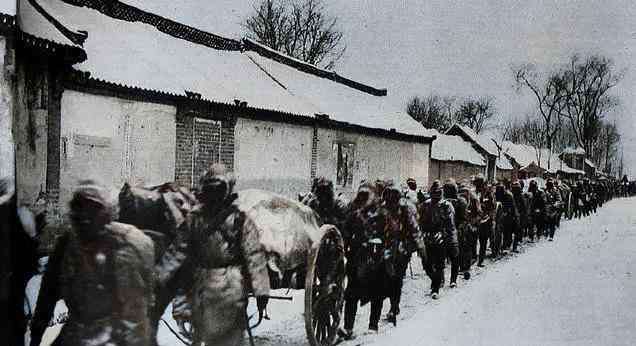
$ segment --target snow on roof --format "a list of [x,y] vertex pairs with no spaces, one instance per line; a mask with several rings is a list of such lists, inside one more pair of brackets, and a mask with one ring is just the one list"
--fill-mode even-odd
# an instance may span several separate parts
[[562,153],[565,154],[586,155],[584,154],[586,154],[585,150],[581,147],[575,147],[577,148],[569,147],[568,147],[564,149]]
[[248,102],[248,106],[278,110],[299,114],[313,114],[318,110],[311,105],[306,104],[275,84],[267,75],[251,62],[248,56],[237,51],[216,50],[167,35],[149,25],[110,18],[94,10],[82,7],[77,7],[58,1],[45,0],[68,22],[87,31],[88,37],[83,47],[87,54],[87,61],[75,66],[78,70],[90,72],[92,77],[120,84],[178,94],[183,94],[185,90],[199,93],[206,99],[233,104],[235,99]]
[[[90,72],[91,77],[128,86],[183,95],[185,90],[201,94],[203,99],[232,104],[237,100],[247,102],[248,106],[279,111],[312,117],[316,114],[327,114],[331,119],[371,128],[390,130],[410,135],[431,136],[432,132],[426,129],[400,109],[387,106],[386,97],[375,96],[319,76],[304,72],[260,55],[252,50],[247,52],[213,49],[165,34],[153,26],[142,23],[115,19],[92,9],[74,6],[61,1],[38,0],[60,20],[89,33],[83,47],[87,55],[86,61],[74,67],[79,70]],[[51,33],[57,31],[48,23],[34,24],[33,35],[50,37]]]
[[326,78],[321,78],[262,56],[255,52],[245,53],[251,58],[269,74],[280,83],[293,95],[304,100],[318,109],[318,113],[327,114],[331,119],[360,125],[371,128],[394,129],[398,132],[412,135],[425,136],[432,136],[434,132],[425,128],[403,111],[389,106],[386,97],[372,95],[332,81]]
[[498,149],[496,144],[492,141],[492,137],[478,134],[472,129],[470,127],[462,125],[456,122],[451,128],[455,127],[458,128],[462,131],[489,154],[497,156],[498,154]]
[[596,168],[596,166],[593,162],[588,159],[583,160],[585,161],[585,165],[586,164],[593,168]]
[[466,162],[474,165],[485,166],[485,161],[482,155],[474,149],[470,143],[465,141],[460,136],[442,135],[438,135],[436,140],[433,143],[431,150],[431,159],[443,161],[457,161]]
[[[70,46],[78,46],[61,33],[52,23],[45,18],[26,0],[19,0],[19,3],[17,17],[18,25],[22,31],[37,37],[45,39],[57,43]],[[50,1],[38,1],[38,4],[46,11],[58,20],[63,18],[54,6],[49,6],[53,3]],[[69,25],[65,20],[64,25]]]
[[518,144],[513,143],[505,140],[502,144],[503,152],[505,155],[509,156],[513,159],[522,167],[526,167],[532,162],[536,163],[537,159],[537,155],[534,147],[528,145]]
[[502,156],[497,158],[496,163],[497,168],[499,169],[506,170],[510,170],[514,169],[514,168],[510,162],[506,157],[502,155]]
[[516,144],[505,140],[502,144],[503,152],[514,160],[522,167],[526,167],[533,163],[553,173],[560,171],[567,173],[581,174],[584,172],[570,167],[558,157],[557,153],[552,153],[547,149],[540,149],[538,152],[533,146],[521,144]]

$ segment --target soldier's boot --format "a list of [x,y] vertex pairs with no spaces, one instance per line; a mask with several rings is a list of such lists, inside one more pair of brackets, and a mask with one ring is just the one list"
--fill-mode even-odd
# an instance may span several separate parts
[[375,297],[371,302],[371,308],[369,324],[368,330],[377,332],[378,330],[378,324],[380,319],[382,308],[383,302],[383,298],[381,298]]

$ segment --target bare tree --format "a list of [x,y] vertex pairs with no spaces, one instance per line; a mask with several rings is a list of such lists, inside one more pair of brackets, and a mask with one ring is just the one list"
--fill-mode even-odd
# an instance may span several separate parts
[[420,97],[416,96],[411,98],[408,102],[406,108],[406,112],[414,119],[421,123],[424,127],[438,130],[441,132],[445,132],[452,124],[452,115],[453,99],[448,97],[442,97],[432,94],[425,97]]
[[591,153],[591,157],[596,164],[606,173],[611,174],[616,167],[614,167],[614,162],[618,155],[620,136],[617,129],[616,124],[604,122],[600,127],[599,133],[593,146],[596,150]]
[[254,6],[252,14],[244,21],[243,26],[247,32],[247,36],[271,48],[308,63],[328,69],[332,69],[337,61],[342,57],[346,48],[343,40],[343,33],[338,30],[336,17],[330,16],[321,0],[262,0],[259,4]]
[[[528,64],[517,68],[514,71],[517,91],[526,88],[530,90],[535,99],[538,112],[542,121],[540,130],[543,134],[543,139],[545,147],[552,153],[555,139],[558,135],[561,128],[561,113],[565,105],[564,101],[567,96],[564,83],[558,74],[553,74],[543,80],[534,65]],[[548,164],[547,168],[549,169],[551,158],[548,158]]]
[[620,82],[625,72],[615,72],[612,60],[606,57],[594,55],[583,59],[577,55],[573,55],[568,65],[559,72],[559,77],[565,90],[564,106],[561,112],[569,121],[578,143],[589,153],[594,150],[593,144],[601,129],[602,120],[609,111],[618,104],[618,100],[607,93]]
[[477,133],[479,133],[491,127],[491,124],[495,116],[494,99],[491,97],[482,97],[477,99],[471,98],[466,99],[460,103],[456,112],[455,113],[455,121],[472,129]]
[[522,126],[523,125],[520,120],[516,119],[515,120],[509,121],[501,124],[499,133],[502,140],[511,142],[516,143],[524,143],[524,130]]

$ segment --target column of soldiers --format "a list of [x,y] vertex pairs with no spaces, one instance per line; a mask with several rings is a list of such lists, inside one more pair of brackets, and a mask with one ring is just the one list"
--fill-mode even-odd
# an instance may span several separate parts
[[[377,331],[380,311],[373,302],[389,298],[392,305],[385,319],[394,325],[399,311],[399,294],[411,253],[416,252],[421,259],[422,265],[431,282],[430,297],[438,300],[445,280],[444,267],[450,266],[450,288],[456,288],[459,274],[466,280],[470,280],[473,263],[483,268],[488,248],[492,259],[497,259],[511,252],[518,253],[522,242],[533,243],[543,238],[552,242],[563,217],[572,218],[577,214],[576,202],[581,201],[586,215],[595,212],[600,205],[613,197],[614,186],[607,183],[583,180],[576,185],[548,177],[544,188],[540,188],[536,180],[530,180],[528,189],[524,189],[524,180],[488,184],[481,175],[471,180],[457,183],[452,178],[444,182],[435,181],[426,192],[418,189],[415,180],[410,178],[399,202],[403,217],[393,218],[379,211],[391,200],[396,204],[397,195],[382,193],[392,190],[393,182],[363,183],[347,211],[348,221],[343,226],[349,248],[347,273],[349,278],[346,296],[345,323],[339,334],[345,339],[354,339],[353,327],[358,306],[371,302],[370,330]],[[398,229],[405,244],[411,242],[414,246],[392,247]],[[398,266],[388,265],[398,257]],[[396,225],[387,230],[386,223]],[[417,228],[412,224],[417,219]]]
[[[49,260],[50,265],[44,276],[35,314],[31,323],[31,345],[38,345],[51,318],[56,300],[64,299],[69,309],[69,318],[54,345],[112,344],[117,345],[154,345],[159,318],[166,304],[176,296],[173,315],[178,319],[189,319],[194,327],[194,345],[239,345],[247,326],[245,284],[256,298],[258,311],[265,309],[270,289],[265,257],[254,246],[256,234],[237,227],[245,218],[235,206],[234,181],[223,167],[214,166],[201,178],[196,201],[190,200],[194,206],[186,219],[170,218],[173,225],[188,225],[189,237],[163,246],[167,233],[158,234],[115,221],[115,206],[105,189],[93,181],[82,181],[70,201],[72,231],[59,240]],[[344,324],[339,334],[343,339],[352,339],[356,315],[359,307],[370,303],[369,330],[378,331],[384,301],[388,298],[390,308],[385,320],[395,325],[399,316],[403,282],[415,252],[430,280],[430,297],[439,300],[441,288],[445,285],[445,268],[450,267],[450,288],[457,287],[460,273],[464,280],[470,280],[473,263],[483,267],[488,249],[492,258],[497,258],[518,250],[523,241],[534,242],[543,237],[553,240],[563,214],[569,218],[592,214],[617,191],[614,185],[586,180],[562,185],[558,180],[548,179],[544,190],[539,187],[536,180],[531,180],[528,189],[524,191],[524,181],[489,183],[480,175],[469,181],[435,181],[426,191],[418,188],[415,179],[409,179],[404,190],[392,181],[362,182],[350,203],[335,197],[333,183],[325,178],[315,179],[311,192],[302,198],[302,202],[314,210],[321,222],[336,225],[344,237],[348,282],[345,293]],[[174,282],[193,282],[194,299],[187,308],[180,309],[178,287]],[[175,292],[168,300],[161,294],[167,285]],[[183,264],[195,258],[197,264]]]

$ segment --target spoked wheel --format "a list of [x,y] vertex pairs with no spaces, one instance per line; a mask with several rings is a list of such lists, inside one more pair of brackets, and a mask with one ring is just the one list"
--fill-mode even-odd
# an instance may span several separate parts
[[305,286],[305,323],[308,341],[313,346],[324,346],[333,345],[337,338],[337,333],[341,320],[344,300],[345,280],[345,267],[344,246],[342,238],[337,228],[331,225],[325,225],[320,228],[324,233],[319,243],[313,246],[309,258]]

